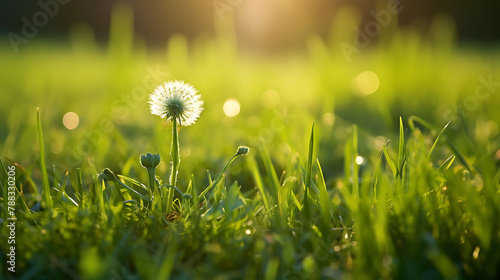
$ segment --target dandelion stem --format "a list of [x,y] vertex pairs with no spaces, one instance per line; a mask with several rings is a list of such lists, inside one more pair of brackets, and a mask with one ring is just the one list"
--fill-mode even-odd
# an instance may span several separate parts
[[209,186],[206,187],[199,196],[198,199],[200,199],[200,200],[220,182],[224,173],[230,164],[239,156],[243,155],[247,155],[249,151],[249,148],[245,146],[240,146],[235,154],[227,163],[215,181],[211,182],[210,182]]
[[220,173],[215,181],[211,182],[210,183],[208,187],[204,189],[200,195],[199,194],[199,199],[201,199],[219,183],[224,173],[228,167],[234,160],[234,159],[240,155],[236,154],[227,162],[227,163],[223,169]]
[[[177,188],[177,176],[180,163],[179,151],[178,128],[177,119],[173,117],[172,126],[172,134],[173,134],[171,146],[172,168],[172,172],[170,178],[169,184]],[[169,188],[167,192],[167,204],[166,213],[168,214],[171,212],[173,204],[174,190],[173,188]]]
[[149,187],[150,191],[153,190],[154,198],[153,203],[153,207],[155,211],[158,210],[158,213],[161,213],[161,197],[159,187],[156,186],[155,169],[156,168],[148,168],[147,171],[148,171],[149,179]]

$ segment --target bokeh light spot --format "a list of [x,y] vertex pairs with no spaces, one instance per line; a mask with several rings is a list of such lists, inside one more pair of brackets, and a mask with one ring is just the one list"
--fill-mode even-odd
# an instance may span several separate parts
[[79,124],[79,117],[76,113],[72,112],[67,112],[63,117],[63,123],[66,128],[70,130],[75,129]]
[[357,165],[361,165],[364,164],[364,160],[365,161],[363,157],[359,156],[357,156],[355,160],[355,161]]
[[190,156],[192,152],[190,148],[188,147],[189,148],[184,148],[180,149],[181,156],[184,157],[182,158],[188,157]]
[[233,117],[239,114],[240,112],[240,104],[237,99],[232,98],[230,98],[226,100],[223,106],[223,110],[226,116],[231,117]]
[[484,131],[487,137],[493,137],[497,135],[499,131],[499,129],[497,123],[494,121],[490,120],[486,122],[484,126]]
[[53,141],[51,145],[51,149],[52,153],[57,154],[61,153],[62,152],[64,148],[61,142],[59,141]]
[[351,84],[351,89],[356,96],[364,97],[373,93],[378,90],[380,83],[378,76],[374,72],[368,71],[364,71],[352,79]]
[[334,123],[335,118],[334,114],[330,113],[325,113],[322,117],[322,121],[328,126],[332,126]]
[[262,95],[262,102],[263,106],[268,108],[272,108],[278,105],[280,101],[280,97],[277,91],[270,89],[268,90],[266,90]]
[[379,151],[383,151],[383,148],[387,141],[387,139],[383,136],[376,136],[374,140],[374,145],[378,152]]

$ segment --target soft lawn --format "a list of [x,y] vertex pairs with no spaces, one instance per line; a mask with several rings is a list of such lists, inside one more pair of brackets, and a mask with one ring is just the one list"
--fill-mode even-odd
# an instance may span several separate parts
[[[311,132],[307,159],[302,165],[298,159],[290,158],[285,169],[278,173],[265,146],[253,147],[251,156],[238,158],[253,177],[256,186],[245,191],[235,182],[224,180],[224,172],[215,181],[208,172],[208,191],[200,192],[200,185],[194,177],[190,179],[184,195],[178,196],[172,212],[154,216],[147,185],[123,175],[115,175],[109,168],[99,175],[91,161],[88,174],[79,169],[63,174],[46,168],[43,134],[39,118],[38,127],[42,184],[37,184],[31,178],[30,172],[9,159],[2,159],[2,177],[7,176],[7,166],[17,166],[17,181],[16,277],[23,279],[178,279],[363,279],[385,278],[406,279],[461,279],[470,278],[495,279],[499,272],[499,225],[500,198],[498,192],[499,172],[492,157],[483,157],[473,168],[445,134],[447,128],[437,129],[418,117],[410,117],[406,128],[401,118],[399,141],[394,144],[385,143],[372,172],[360,172],[361,164],[357,162],[359,141],[357,127],[353,125],[348,141],[344,145],[344,176],[330,185],[325,180],[321,165],[315,156],[314,125]],[[436,157],[436,153],[446,147],[449,154],[443,162]],[[83,175],[93,177],[93,184],[82,185]],[[7,219],[5,202],[2,206],[3,222]],[[8,233],[2,227],[3,241]],[[4,187],[4,202],[7,195]]]

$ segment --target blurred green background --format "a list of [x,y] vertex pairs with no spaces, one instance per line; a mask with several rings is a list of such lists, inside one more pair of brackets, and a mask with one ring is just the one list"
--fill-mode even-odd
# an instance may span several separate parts
[[[480,1],[470,5],[446,1],[431,5],[429,1],[314,1],[310,4],[285,1],[127,1],[53,1],[20,3],[12,1],[2,3],[0,51],[0,140],[1,154],[26,167],[37,166],[38,154],[35,125],[36,107],[40,108],[49,162],[66,171],[86,164],[93,158],[97,167],[143,173],[138,163],[139,154],[160,152],[164,159],[157,172],[167,177],[169,165],[170,130],[148,111],[147,94],[163,80],[181,79],[194,85],[204,97],[205,109],[196,125],[181,130],[181,186],[190,173],[202,178],[207,169],[218,171],[239,144],[253,146],[262,142],[269,148],[278,170],[283,169],[289,155],[306,155],[308,132],[313,121],[317,124],[319,156],[328,179],[341,174],[344,141],[351,125],[357,124],[360,131],[360,153],[368,164],[377,159],[384,142],[396,135],[399,117],[419,116],[440,128],[452,120],[449,134],[459,139],[457,144],[464,153],[474,150],[473,138],[485,139],[494,152],[498,149],[500,59],[498,3],[494,1]],[[237,163],[229,173],[240,181],[251,180]],[[38,168],[34,168],[34,177],[39,179]]]

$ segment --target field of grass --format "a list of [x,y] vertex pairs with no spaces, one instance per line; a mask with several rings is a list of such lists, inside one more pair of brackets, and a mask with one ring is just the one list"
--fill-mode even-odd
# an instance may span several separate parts
[[[230,26],[219,24],[216,37],[200,37],[188,43],[182,35],[171,38],[165,50],[146,48],[140,38],[133,39],[129,18],[118,12],[114,14],[108,46],[97,44],[86,26],[77,27],[67,43],[35,38],[15,55],[7,42],[0,43],[0,138],[1,160],[0,181],[1,221],[0,268],[7,279],[273,279],[500,279],[500,96],[500,53],[498,47],[458,46],[446,24],[437,22],[431,31],[400,29],[393,38],[384,38],[346,59],[338,45],[351,39],[350,34],[331,36],[326,40],[311,36],[306,50],[264,57],[240,53]],[[140,164],[140,154],[153,153],[162,155],[155,177],[165,185],[170,175],[170,153],[171,129],[149,112],[148,95],[158,83],[173,79],[184,80],[198,89],[206,105],[196,125],[180,129],[180,164],[178,189],[188,195],[175,194],[174,212],[160,213],[152,208],[150,183],[147,170]],[[9,235],[9,170],[15,167],[15,273],[8,271]],[[229,118],[222,108],[229,98],[235,99],[241,108],[238,115]],[[67,111],[79,115],[79,125],[70,131],[61,122]],[[250,147],[249,154],[236,157],[224,172],[220,172],[241,144]],[[209,186],[213,186],[212,192],[201,193]],[[226,110],[236,110],[227,104]]]

